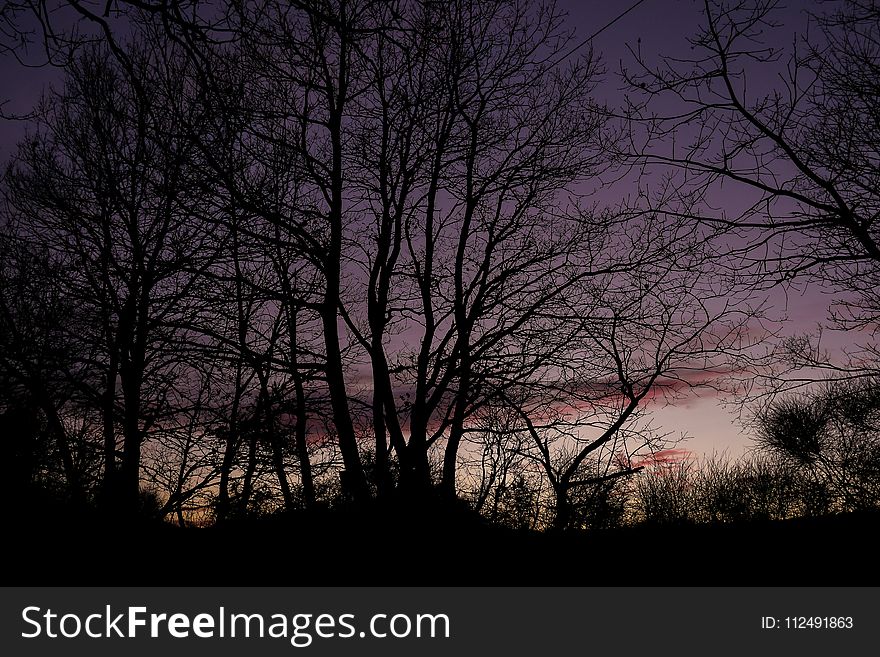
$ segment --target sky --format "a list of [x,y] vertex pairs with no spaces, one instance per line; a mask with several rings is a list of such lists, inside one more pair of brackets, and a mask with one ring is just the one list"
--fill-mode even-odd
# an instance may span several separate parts
[[[639,49],[649,58],[659,55],[686,56],[690,49],[686,38],[695,33],[700,22],[702,3],[694,0],[630,0],[622,1],[592,0],[560,0],[559,6],[568,13],[568,25],[576,32],[576,43],[601,30],[591,42],[605,64],[606,76],[596,93],[612,104],[620,99],[622,84],[618,75],[621,67],[632,60],[626,46]],[[726,400],[709,390],[690,390],[672,406],[655,405],[655,425],[675,435],[691,436],[678,446],[697,454],[725,453],[735,457],[750,448],[750,441],[737,424],[737,408],[723,404]],[[0,101],[6,114],[23,113],[31,107],[46,84],[58,79],[57,71],[50,68],[24,68],[9,55],[0,52]],[[786,330],[792,332],[812,330],[824,316],[829,300],[813,289],[804,294],[793,294],[785,299],[787,319]],[[7,158],[25,131],[24,123],[0,118],[0,162]],[[805,9],[816,4],[803,0],[791,0],[782,15],[784,19],[780,37],[789,38],[802,23]],[[782,310],[783,296],[776,295],[777,310]],[[625,16],[619,17],[629,8],[633,8]]]
[[[649,61],[661,56],[686,57],[692,55],[688,38],[698,31],[702,15],[703,0],[620,0],[612,2],[598,0],[561,0],[559,4],[569,15],[567,20],[580,36],[577,41],[599,32],[591,41],[594,51],[603,60],[606,73],[604,83],[596,90],[613,104],[621,98],[623,84],[620,78],[621,68],[632,65],[631,50],[639,49]],[[752,447],[750,438],[738,421],[740,408],[733,399],[720,396],[711,389],[694,389],[687,392],[672,405],[665,405],[654,409],[654,423],[663,430],[689,437],[676,447],[699,455],[726,454],[732,457],[741,455]],[[812,331],[824,317],[830,299],[814,289],[787,294],[775,294],[773,300],[774,312],[786,317],[784,331],[791,333]],[[803,0],[791,0],[780,10],[781,26],[776,37],[789,43],[805,20],[805,10],[815,8],[816,3]],[[762,79],[763,84],[773,85],[773,80]]]

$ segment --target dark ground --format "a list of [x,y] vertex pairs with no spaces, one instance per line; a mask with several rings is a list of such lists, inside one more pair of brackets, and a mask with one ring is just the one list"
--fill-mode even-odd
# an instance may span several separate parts
[[869,513],[721,526],[643,527],[583,533],[543,534],[489,526],[468,512],[436,508],[426,513],[397,505],[358,512],[326,512],[229,523],[223,527],[190,530],[151,522],[125,526],[87,514],[75,514],[59,509],[7,514],[4,534],[3,585],[572,585],[813,585],[858,586],[879,584],[877,542],[880,514]]

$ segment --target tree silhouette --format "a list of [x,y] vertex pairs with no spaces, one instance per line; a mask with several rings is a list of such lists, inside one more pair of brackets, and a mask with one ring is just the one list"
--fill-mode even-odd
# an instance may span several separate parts
[[747,345],[751,293],[737,276],[715,269],[715,228],[695,230],[687,218],[653,208],[592,206],[582,194],[618,172],[620,130],[593,95],[600,71],[593,53],[571,56],[572,42],[557,8],[524,0],[378,3],[365,0],[295,5],[267,0],[221,6],[226,39],[213,39],[207,19],[186,13],[184,4],[116,3],[111,17],[72,3],[98,42],[52,40],[49,46],[69,55],[66,86],[45,99],[34,138],[23,144],[5,180],[10,240],[26,252],[47,251],[62,275],[51,288],[76,311],[63,339],[72,346],[80,409],[101,419],[105,486],[132,511],[142,481],[159,490],[166,511],[184,523],[186,511],[212,497],[217,521],[253,507],[262,490],[286,510],[315,506],[322,490],[334,489],[363,509],[373,497],[404,499],[416,507],[459,496],[478,455],[492,454],[491,473],[477,484],[476,506],[508,507],[519,525],[537,522],[519,507],[549,487],[556,526],[574,527],[573,506],[589,507],[590,493],[639,470],[629,459],[659,441],[645,418],[648,404],[703,381],[689,373],[721,367],[727,355]]
[[[53,473],[49,478],[61,480],[72,499],[81,501],[85,494],[84,467],[80,462],[75,437],[63,420],[74,411],[79,381],[75,365],[77,354],[64,329],[64,324],[71,311],[71,304],[52,285],[52,279],[61,273],[50,261],[45,251],[36,251],[21,243],[4,223],[0,261],[0,380],[0,397],[8,432],[15,444],[13,451],[22,460],[13,468],[29,486],[39,469]],[[60,459],[60,468],[53,467],[56,454]]]
[[[44,253],[56,276],[47,282],[73,309],[64,323],[66,343],[74,345],[80,398],[101,415],[103,428],[104,474],[108,498],[134,508],[140,484],[141,448],[149,429],[169,411],[175,368],[179,367],[174,322],[193,310],[185,301],[198,270],[212,257],[212,246],[183,202],[197,203],[190,161],[191,145],[171,135],[169,111],[131,82],[106,52],[99,48],[84,52],[69,68],[63,91],[51,93],[44,99],[36,132],[21,146],[4,180],[10,231],[38,255]],[[117,463],[117,442],[122,437],[122,461]]]
[[[875,99],[880,78],[880,53],[877,46],[880,14],[875,4],[856,0],[824,4],[813,13],[802,13],[803,28],[790,49],[776,41],[783,5],[774,1],[720,3],[705,1],[702,31],[691,40],[693,56],[652,66],[641,52],[634,52],[636,63],[625,72],[633,92],[630,113],[634,125],[630,152],[646,167],[663,167],[677,172],[677,195],[688,200],[678,211],[694,220],[728,232],[730,248],[739,252],[738,266],[753,272],[756,287],[796,280],[808,280],[836,293],[831,326],[854,331],[875,325],[878,309],[878,192],[875,154],[878,141],[878,117]],[[815,345],[789,340],[778,354],[807,376],[819,369],[831,376],[865,373],[877,362],[877,346],[867,339],[849,363],[833,365]],[[722,188],[736,190],[736,203],[720,196]]]
[[799,397],[788,397],[777,400],[761,413],[759,418],[760,426],[757,438],[759,445],[788,459],[817,476],[828,485],[843,510],[876,508],[880,470],[880,426],[877,421],[880,399],[875,381],[858,381],[854,382],[828,384],[823,390]]

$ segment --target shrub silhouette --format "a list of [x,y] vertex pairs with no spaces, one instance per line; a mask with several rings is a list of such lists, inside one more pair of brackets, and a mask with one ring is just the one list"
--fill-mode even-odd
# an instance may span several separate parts
[[660,469],[640,474],[632,492],[631,511],[632,522],[650,525],[678,525],[740,523],[825,515],[832,509],[833,496],[826,481],[810,470],[802,468],[773,454],[764,453],[733,460],[717,455],[700,462],[690,460],[667,465]]
[[833,382],[803,396],[783,398],[770,405],[759,417],[758,444],[762,449],[801,469],[817,488],[827,488],[831,510],[844,511],[877,508],[880,489],[880,383],[872,379],[846,382]]

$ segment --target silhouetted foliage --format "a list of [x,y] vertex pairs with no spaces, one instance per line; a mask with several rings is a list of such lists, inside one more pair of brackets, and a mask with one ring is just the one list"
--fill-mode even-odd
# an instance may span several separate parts
[[[859,205],[848,163],[823,167],[816,137],[829,123],[873,111],[865,104],[816,115],[821,98],[809,96],[789,142],[778,96],[756,109],[738,101],[725,60],[746,56],[718,36],[716,25],[755,31],[771,7],[709,9],[697,76],[645,73],[648,94],[698,95],[701,135],[683,160],[640,151],[639,162],[673,164],[699,173],[696,191],[599,207],[583,193],[628,173],[627,131],[594,96],[602,68],[591,50],[578,51],[556,6],[527,0],[227,2],[201,14],[194,3],[116,2],[111,18],[82,3],[11,2],[0,14],[0,26],[13,41],[28,37],[23,20],[57,5],[78,11],[77,29],[47,39],[48,54],[64,69],[63,85],[46,91],[4,175],[0,269],[0,402],[20,485],[54,488],[123,517],[236,527],[294,517],[341,518],[356,512],[381,522],[482,524],[480,518],[517,530],[600,531],[638,524],[730,523],[867,508],[876,500],[876,429],[880,396],[869,385],[814,398],[779,400],[763,418],[762,445],[782,458],[726,464],[647,466],[642,461],[670,443],[649,421],[649,403],[672,400],[754,344],[761,316],[753,271],[732,266],[728,240],[747,227],[782,234],[796,229],[820,247],[778,254],[772,270],[787,275],[815,268],[840,285],[873,264],[870,199]],[[703,191],[730,176],[759,191],[760,203],[736,219],[701,216]],[[797,59],[830,89],[856,99],[861,91],[829,77],[833,62],[850,72],[868,44],[856,39]],[[798,169],[786,183],[768,188],[765,180],[782,160]],[[874,20],[850,12],[823,23],[830,35],[843,25]],[[698,90],[725,82],[725,103],[705,102]],[[793,199],[798,208],[782,228],[774,212]],[[665,119],[653,115],[641,124],[662,131]],[[853,283],[864,300],[873,294],[870,284]],[[849,153],[838,143],[834,163]],[[846,267],[847,278],[824,266]]]
[[880,501],[880,396],[876,382],[872,379],[843,383],[832,383],[817,391],[797,397],[788,397],[775,401],[759,417],[758,445],[792,462],[822,481],[834,498],[833,506],[839,510],[850,510],[876,507]]
[[630,509],[632,521],[653,525],[676,525],[744,523],[821,516],[834,511],[832,494],[826,483],[809,471],[766,454],[758,454],[734,461],[715,456],[702,462],[688,461],[665,465],[661,468],[645,473],[636,480]]

